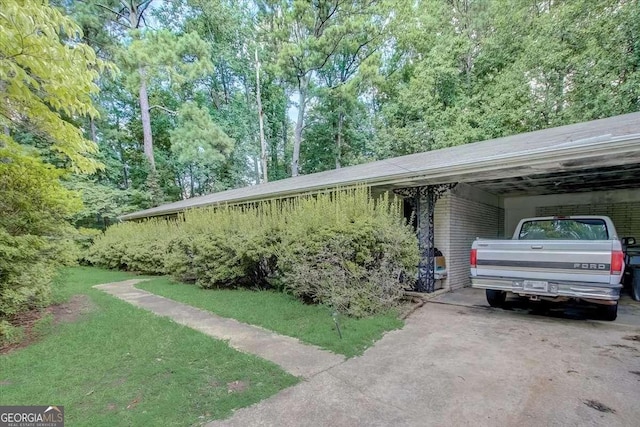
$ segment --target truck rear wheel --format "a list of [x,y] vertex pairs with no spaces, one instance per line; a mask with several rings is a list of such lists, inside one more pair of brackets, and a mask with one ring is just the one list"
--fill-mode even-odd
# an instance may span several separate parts
[[603,319],[608,321],[612,321],[616,320],[617,316],[618,302],[617,304],[617,301],[615,305],[610,305],[602,306],[601,311]]
[[632,273],[632,279],[630,282],[629,287],[632,298],[637,301],[640,301],[640,268],[633,268]]
[[502,308],[506,300],[506,292],[502,291],[486,289],[486,298],[488,303],[492,307]]

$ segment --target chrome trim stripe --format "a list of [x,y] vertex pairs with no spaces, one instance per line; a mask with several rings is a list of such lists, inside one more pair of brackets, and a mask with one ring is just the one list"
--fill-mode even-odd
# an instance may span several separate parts
[[572,274],[595,275],[609,276],[611,271],[607,270],[605,271],[599,270],[583,270],[573,269],[569,270],[557,269],[541,268],[521,267],[505,266],[483,265],[482,268],[486,270],[487,269],[497,270],[512,271],[518,271],[535,272],[560,274],[561,273]]
[[605,271],[608,273],[610,270],[610,263],[559,262],[539,261],[497,260],[477,259],[477,266],[500,266],[537,268],[552,269],[574,270],[579,271]]

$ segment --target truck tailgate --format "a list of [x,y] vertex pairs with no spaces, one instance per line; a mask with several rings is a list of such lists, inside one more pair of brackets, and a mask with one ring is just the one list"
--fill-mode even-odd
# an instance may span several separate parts
[[477,250],[477,266],[476,275],[481,276],[490,276],[557,281],[567,281],[601,283],[609,283],[612,277],[610,272],[613,241],[609,240],[578,241],[528,240],[512,240],[508,241],[490,240],[478,240],[476,244]]

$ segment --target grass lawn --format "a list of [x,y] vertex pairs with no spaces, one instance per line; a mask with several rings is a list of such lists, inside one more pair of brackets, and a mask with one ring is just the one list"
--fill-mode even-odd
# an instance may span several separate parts
[[350,357],[360,354],[382,336],[384,332],[402,327],[403,321],[399,319],[396,312],[390,312],[384,315],[361,319],[348,318],[343,316],[338,319],[343,337],[339,337],[330,310],[326,307],[314,305],[305,305],[294,298],[280,292],[266,291],[202,289],[196,286],[175,282],[165,276],[135,285],[138,288],[209,311],[224,317],[233,318],[248,324],[257,325],[284,335],[295,337],[303,341]]
[[51,324],[40,341],[0,357],[0,405],[64,405],[67,425],[100,426],[186,426],[228,416],[233,409],[246,406],[270,396],[282,389],[297,383],[298,379],[284,372],[276,365],[253,356],[234,351],[224,343],[135,307],[90,287],[96,284],[133,278],[131,274],[82,267],[65,269],[55,288],[55,298],[59,301],[82,301],[87,312],[72,321]]

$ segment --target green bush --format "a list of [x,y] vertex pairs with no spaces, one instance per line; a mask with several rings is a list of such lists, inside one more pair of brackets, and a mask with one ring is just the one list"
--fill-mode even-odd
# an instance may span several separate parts
[[23,341],[25,335],[24,332],[24,328],[19,326],[15,326],[6,320],[0,319],[0,346],[15,344]]
[[130,222],[112,226],[96,240],[89,253],[89,260],[99,266],[124,269],[156,274],[171,273],[177,280],[193,282],[202,287],[274,287],[289,292],[305,301],[326,304],[339,311],[357,317],[367,316],[387,309],[396,304],[403,291],[402,277],[413,277],[418,260],[417,240],[400,213],[400,203],[387,197],[372,200],[367,188],[348,189],[312,196],[303,196],[283,201],[268,201],[249,206],[224,207],[188,211],[175,220],[155,219],[137,223]]
[[418,260],[417,242],[414,233],[406,226],[398,205],[384,196],[376,200],[356,192],[321,195],[316,198],[300,200],[290,213],[291,223],[279,256],[279,267],[282,274],[281,282],[288,291],[305,300],[329,305],[340,311],[356,317],[362,317],[382,311],[394,305],[402,295],[403,288],[402,277],[413,277]]
[[79,250],[84,253],[85,253],[90,249],[94,242],[94,239],[102,234],[101,229],[80,227],[77,231],[77,233],[75,237],[75,241]]
[[51,302],[51,282],[59,265],[74,263],[75,251],[73,241],[73,229],[67,220],[82,206],[78,195],[62,187],[59,180],[63,173],[14,145],[3,145],[0,140],[0,224],[0,324],[0,340],[8,340],[15,330],[8,326],[16,315],[26,310],[45,307]]
[[219,287],[235,287],[239,286],[263,288],[270,287],[270,282],[276,271],[276,250],[281,238],[275,224],[282,220],[277,210],[277,204],[266,202],[253,207],[223,207],[215,210],[204,209],[187,212],[180,220],[169,243],[166,268],[176,279],[195,283],[204,288]]
[[160,219],[152,219],[141,223],[128,222],[116,224],[108,228],[106,233],[95,238],[93,246],[89,249],[86,260],[96,265],[107,268],[114,268],[148,274],[166,274],[166,260],[169,240],[175,235],[176,223]]
[[4,229],[0,228],[0,277],[1,281],[0,304],[0,318],[11,318],[17,314],[30,309],[44,307],[50,302],[51,292],[50,284],[56,271],[51,264],[51,258],[45,256],[56,252],[56,248],[43,237],[30,235],[14,236],[7,233]]

